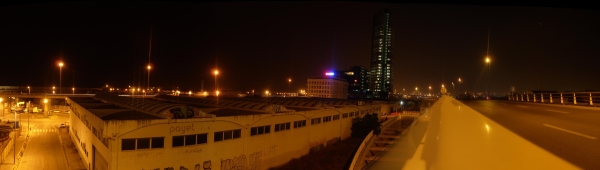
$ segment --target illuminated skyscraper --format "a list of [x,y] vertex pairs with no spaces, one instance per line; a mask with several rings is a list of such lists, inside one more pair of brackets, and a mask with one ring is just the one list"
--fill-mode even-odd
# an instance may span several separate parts
[[372,45],[371,58],[370,90],[372,91],[373,98],[383,99],[387,99],[389,94],[393,90],[392,68],[393,64],[392,59],[393,54],[392,45],[392,21],[391,14],[389,9],[384,9],[375,15],[373,23]]

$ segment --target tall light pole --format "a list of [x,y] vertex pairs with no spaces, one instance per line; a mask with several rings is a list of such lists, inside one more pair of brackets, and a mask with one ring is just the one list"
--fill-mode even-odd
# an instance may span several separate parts
[[486,58],[486,62],[488,65],[488,87],[487,94],[488,100],[490,95],[489,93],[490,91],[491,81],[490,83],[491,79],[490,66],[491,66],[490,62],[489,53],[490,39],[491,23],[488,23],[488,32],[487,43]]
[[75,87],[74,89],[74,87],[72,88],[73,94],[72,95],[74,96]]
[[45,105],[44,109],[47,113],[48,111],[47,103],[49,101],[46,99],[44,99],[44,107]]
[[150,63],[147,67],[148,71],[148,77],[147,88],[145,89],[149,90],[150,74],[151,66]]
[[461,85],[460,87],[462,81],[461,78],[458,78],[458,80],[459,92],[462,93],[461,89]]
[[26,87],[28,88],[28,95],[30,95],[30,86]]
[[455,93],[454,84],[453,82],[451,83],[453,87],[453,93]]
[[431,89],[432,89],[430,85],[429,87],[429,96],[431,96]]
[[2,103],[3,99],[3,98],[0,97],[0,104],[2,108],[2,116],[4,116],[4,104]]
[[63,94],[62,93],[62,88],[61,90],[62,86],[62,68],[64,64],[62,63],[64,62],[61,62],[57,65],[59,65],[59,93]]
[[290,79],[289,77],[288,82],[288,95],[290,92],[291,78]]
[[486,59],[486,62],[488,66],[488,87],[487,94],[488,100],[490,95],[489,92],[490,94],[491,78],[490,68],[491,66],[490,59],[488,56]]
[[215,94],[219,93],[218,92],[218,88],[217,77],[219,73],[219,72],[216,68],[213,72],[213,73],[215,76]]

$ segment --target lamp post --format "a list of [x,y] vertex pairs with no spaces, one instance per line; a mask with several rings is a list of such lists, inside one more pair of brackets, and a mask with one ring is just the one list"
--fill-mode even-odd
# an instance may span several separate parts
[[454,84],[453,82],[451,83],[453,87],[453,93],[455,93]]
[[28,88],[28,95],[30,95],[30,86],[26,87]]
[[52,91],[54,95],[55,93],[55,86],[53,86],[53,91]]
[[59,93],[62,93],[62,89],[61,91],[62,85],[62,68],[64,64],[62,63],[64,62],[61,62],[57,65],[59,65]]
[[213,73],[215,77],[215,95],[218,90],[217,77],[219,73],[219,72],[216,68],[213,72]]
[[431,96],[431,89],[432,89],[430,85],[429,87],[429,96]]
[[72,95],[74,96],[74,94],[75,88],[73,86],[72,91],[73,91]]
[[461,85],[461,80],[462,82],[461,78],[458,78],[459,85],[458,83],[459,88],[459,92],[462,93],[460,83]]
[[288,78],[288,95],[290,92],[291,79],[291,77],[289,80]]
[[149,90],[150,75],[151,66],[150,63],[147,67],[148,71],[148,76],[147,89]]
[[418,96],[418,87],[415,87],[415,92]]
[[486,62],[488,66],[488,83],[487,98],[490,99],[490,95],[489,92],[490,94],[491,78],[491,74],[490,72],[491,68],[490,70],[491,65],[489,56],[488,56],[485,61],[486,61]]
[[48,110],[47,105],[47,101],[48,103],[47,99],[44,99],[44,107],[45,105],[44,110],[49,113]]
[[4,104],[2,103],[3,99],[3,98],[0,97],[0,104],[2,108],[2,116],[4,116]]

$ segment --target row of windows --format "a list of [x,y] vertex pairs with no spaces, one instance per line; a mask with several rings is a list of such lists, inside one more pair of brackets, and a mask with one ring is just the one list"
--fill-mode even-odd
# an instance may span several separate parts
[[164,148],[164,137],[156,137],[152,138],[147,138],[127,139],[122,139],[122,150],[130,150],[149,149],[160,148]]
[[202,134],[191,135],[177,136],[173,136],[173,141],[172,145],[173,147],[184,146],[194,145],[207,143],[208,135],[209,134],[206,133]]
[[309,81],[308,84],[319,85],[332,85],[332,82],[328,82],[318,81]]
[[[122,150],[128,150],[151,149],[164,148],[164,137],[153,137],[151,138],[142,138],[126,139],[122,139]],[[194,145],[203,144],[207,143],[208,139],[208,133],[202,133],[204,134],[199,134],[176,136],[172,136],[172,146],[177,147]],[[215,132],[214,133],[214,142],[220,141],[234,139],[241,137],[241,129],[232,130]],[[270,124],[265,126],[251,127],[251,136],[270,133],[271,128]],[[275,132],[291,129],[291,122],[286,123],[274,124]],[[323,117],[323,122],[327,122],[340,119],[340,115],[335,115],[331,116]],[[294,128],[298,128],[306,126],[306,120],[299,121],[294,121]],[[342,114],[342,118],[346,118],[359,115],[359,112],[351,112]],[[321,118],[312,118],[311,121],[311,125],[317,124],[321,124]]]
[[265,126],[263,126],[253,127],[251,129],[251,133],[250,135],[252,136],[257,135],[270,133],[271,126],[269,125]]

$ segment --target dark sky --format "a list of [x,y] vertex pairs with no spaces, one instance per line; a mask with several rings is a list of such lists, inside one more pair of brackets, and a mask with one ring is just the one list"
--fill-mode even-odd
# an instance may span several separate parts
[[56,61],[62,60],[66,65],[62,70],[62,87],[101,87],[107,84],[118,87],[146,85],[150,32],[152,28],[152,51],[150,61],[154,67],[150,74],[150,86],[198,91],[204,82],[204,90],[214,90],[214,77],[210,70],[219,68],[218,83],[221,89],[245,91],[287,91],[287,78],[292,77],[291,90],[305,88],[307,76],[322,75],[326,70],[346,69],[355,64],[369,69],[372,23],[373,16],[381,9],[391,8],[394,19],[394,88],[400,92],[405,88],[410,91],[416,87],[425,90],[430,84],[437,92],[443,82],[450,89],[460,76],[463,81],[461,87],[483,92],[487,87],[484,58],[486,54],[488,30],[490,25],[491,91],[507,92],[510,86],[515,86],[517,91],[536,90],[600,90],[600,12],[595,9],[485,5],[348,2],[216,2],[206,3],[157,1],[153,2],[60,2],[9,4],[0,7],[0,85],[45,87],[59,84],[59,68]]

